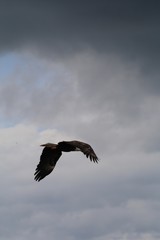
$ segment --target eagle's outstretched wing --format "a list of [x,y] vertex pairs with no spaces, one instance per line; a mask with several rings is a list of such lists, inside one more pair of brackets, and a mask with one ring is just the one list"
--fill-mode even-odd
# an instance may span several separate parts
[[34,174],[35,176],[35,180],[38,181],[39,181],[48,175],[52,172],[58,160],[62,154],[61,151],[58,150],[54,147],[50,146],[44,145],[41,146],[45,146],[43,150],[41,155],[39,164],[38,164]]
[[75,147],[75,149],[77,149],[78,151],[78,149],[85,154],[87,158],[89,157],[91,161],[98,163],[98,159],[99,160],[94,151],[90,145],[86,143],[74,140],[75,141],[64,141],[64,143],[66,143]]

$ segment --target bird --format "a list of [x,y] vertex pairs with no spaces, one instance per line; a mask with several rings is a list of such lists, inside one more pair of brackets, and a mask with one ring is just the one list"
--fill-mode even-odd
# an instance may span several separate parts
[[57,162],[61,156],[62,154],[62,152],[81,151],[84,155],[92,161],[96,163],[98,163],[99,160],[91,146],[88,144],[80,141],[74,140],[72,141],[64,141],[60,142],[57,144],[52,143],[48,143],[40,145],[40,146],[44,147],[41,154],[39,163],[36,168],[35,171],[34,175],[34,179],[39,182],[41,180],[51,173],[55,167]]

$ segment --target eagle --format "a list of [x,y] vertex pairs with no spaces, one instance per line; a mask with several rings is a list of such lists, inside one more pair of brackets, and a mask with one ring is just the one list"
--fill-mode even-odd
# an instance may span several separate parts
[[48,143],[40,145],[40,146],[44,147],[41,155],[40,158],[39,164],[37,166],[34,175],[35,177],[33,178],[37,181],[39,181],[41,180],[51,173],[55,167],[57,162],[61,156],[63,151],[64,152],[79,151],[80,151],[84,154],[85,154],[88,159],[88,156],[90,160],[96,163],[98,163],[99,160],[91,146],[89,144],[79,141],[74,140],[72,141],[64,141],[60,142],[57,144],[52,143]]

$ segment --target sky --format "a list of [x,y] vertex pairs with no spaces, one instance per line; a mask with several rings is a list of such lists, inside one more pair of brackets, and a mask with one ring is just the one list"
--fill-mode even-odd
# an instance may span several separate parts
[[[83,0],[79,1],[73,0],[36,1],[26,0],[0,0],[0,156],[0,172],[1,177],[0,186],[1,195],[0,200],[0,235],[3,240],[52,240],[156,240],[160,239],[160,104],[160,72],[159,68],[160,62],[159,46],[160,34],[160,2],[156,0],[98,0]],[[42,151],[40,144],[51,142],[56,143],[63,140],[76,140],[88,142],[94,149],[100,160],[98,164],[91,163],[82,153],[64,153],[58,162],[54,171],[40,182],[34,181],[34,172]]]

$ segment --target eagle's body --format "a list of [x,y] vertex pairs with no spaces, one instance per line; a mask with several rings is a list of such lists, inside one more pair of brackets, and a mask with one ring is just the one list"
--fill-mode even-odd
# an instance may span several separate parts
[[91,161],[96,162],[98,162],[98,158],[90,145],[86,143],[78,141],[74,140],[76,141],[65,141],[59,142],[58,144],[48,143],[40,145],[45,147],[44,148],[41,155],[39,165],[38,163],[34,176],[35,174],[35,180],[38,181],[39,181],[45,177],[52,172],[57,162],[61,156],[62,154],[62,152],[79,151],[83,152],[86,156],[87,158],[89,157]]

